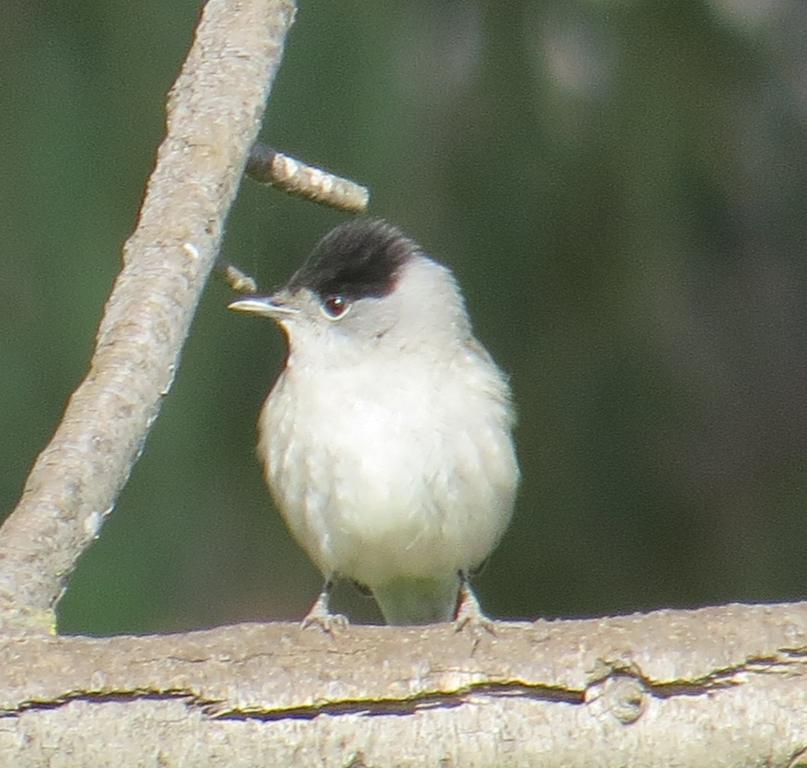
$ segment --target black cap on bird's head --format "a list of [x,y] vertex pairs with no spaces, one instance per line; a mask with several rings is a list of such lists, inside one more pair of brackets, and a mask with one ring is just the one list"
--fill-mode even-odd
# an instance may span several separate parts
[[[231,303],[228,308],[272,318],[288,331],[293,326],[299,339],[303,326],[328,327],[346,317],[354,305],[361,305],[359,311],[350,312],[351,320],[339,326],[339,334],[351,333],[357,338],[382,339],[394,325],[411,340],[435,337],[440,334],[461,335],[466,332],[467,319],[461,295],[450,270],[432,260],[417,243],[404,235],[399,229],[383,220],[373,219],[354,219],[336,227],[321,239],[305,262],[284,286],[270,296],[243,298]],[[399,343],[390,335],[387,342],[394,344]]]
[[286,287],[291,293],[305,287],[322,298],[339,295],[350,301],[371,297],[379,298],[388,295],[395,287],[400,270],[412,256],[421,251],[420,247],[394,226],[381,219],[356,219],[337,226],[320,240],[304,264],[292,277]]

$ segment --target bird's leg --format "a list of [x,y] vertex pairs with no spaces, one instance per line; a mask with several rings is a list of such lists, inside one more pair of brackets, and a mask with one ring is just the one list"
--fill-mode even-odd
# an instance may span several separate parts
[[467,628],[472,630],[483,629],[491,634],[495,634],[494,622],[484,614],[466,576],[464,571],[459,572],[460,583],[457,612],[454,622],[455,630],[459,632]]
[[348,619],[344,615],[331,613],[329,607],[330,594],[333,586],[333,577],[327,577],[320,594],[307,614],[301,622],[301,629],[315,627],[329,634],[335,630],[344,628],[349,624]]

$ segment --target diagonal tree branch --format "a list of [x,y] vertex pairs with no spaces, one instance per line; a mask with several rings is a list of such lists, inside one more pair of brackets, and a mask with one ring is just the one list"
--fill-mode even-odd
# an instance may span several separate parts
[[137,228],[125,245],[121,272],[105,309],[88,375],[70,399],[60,427],[33,467],[19,504],[0,530],[0,627],[45,628],[53,625],[53,608],[79,555],[98,534],[105,516],[111,511],[158,413],[162,397],[168,392],[200,296],[217,255],[227,213],[234,200],[250,148],[258,133],[270,88],[282,56],[283,43],[295,13],[292,0],[210,0],[205,8],[189,55],[168,99],[167,135],[159,150],[156,167],[150,179]]

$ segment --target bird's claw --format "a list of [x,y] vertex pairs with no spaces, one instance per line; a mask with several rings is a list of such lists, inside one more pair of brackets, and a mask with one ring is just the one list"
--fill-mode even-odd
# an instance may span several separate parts
[[329,609],[329,584],[326,587],[320,595],[308,613],[303,619],[301,623],[301,629],[315,628],[327,634],[332,634],[336,631],[344,630],[350,623],[345,615],[331,613]]
[[312,615],[309,613],[302,621],[300,626],[302,630],[313,628],[317,629],[328,634],[332,634],[336,631],[344,630],[349,624],[347,617],[342,614],[334,614]]
[[460,588],[459,603],[454,623],[455,632],[468,631],[476,632],[483,630],[492,635],[496,634],[494,621],[484,614],[477,599],[467,583],[464,580]]

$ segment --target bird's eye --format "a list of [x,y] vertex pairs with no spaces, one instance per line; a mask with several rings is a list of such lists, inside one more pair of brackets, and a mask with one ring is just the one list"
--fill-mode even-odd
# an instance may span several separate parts
[[350,308],[351,304],[344,296],[338,295],[334,295],[326,297],[322,303],[322,310],[327,319],[332,320],[337,320],[344,316]]

